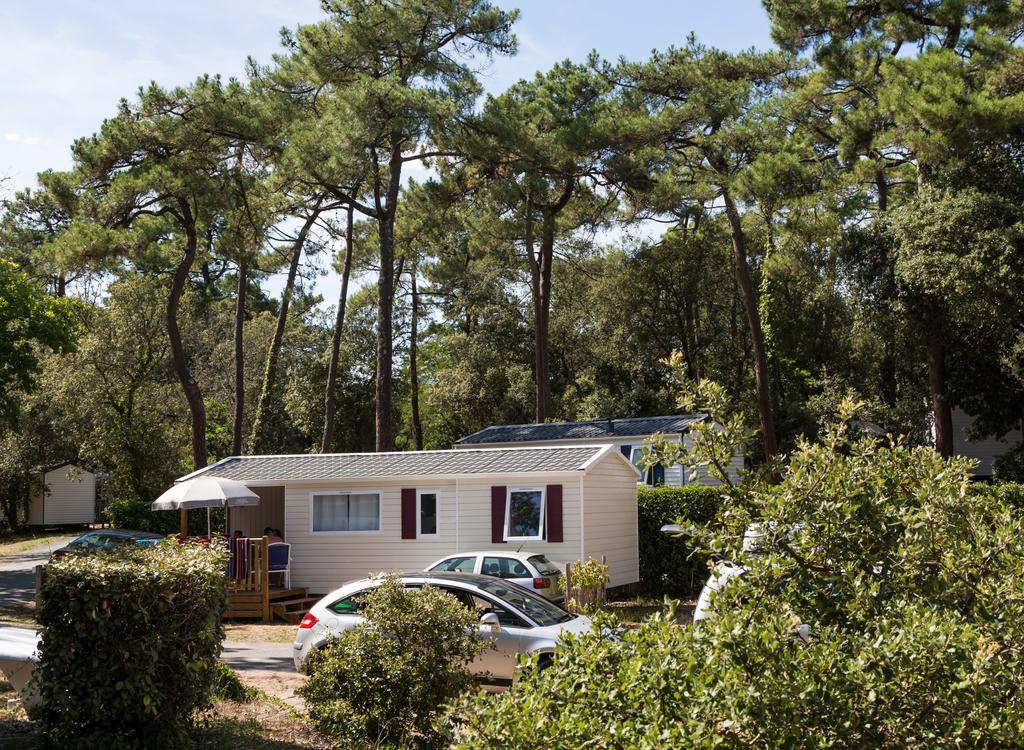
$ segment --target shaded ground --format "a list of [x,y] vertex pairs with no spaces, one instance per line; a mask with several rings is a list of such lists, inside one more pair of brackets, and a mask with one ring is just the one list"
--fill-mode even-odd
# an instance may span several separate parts
[[221,702],[210,712],[201,717],[202,729],[196,732],[192,747],[230,750],[325,750],[333,747],[332,743],[307,724],[287,706],[275,700],[260,700],[248,703]]
[[255,642],[238,642],[225,640],[220,659],[236,670],[242,671],[253,670],[276,671],[290,673],[295,673],[293,658],[293,648],[290,644]]
[[35,725],[28,720],[17,699],[17,695],[10,685],[0,677],[0,747],[4,750],[19,748],[35,748],[40,746]]
[[294,672],[285,672],[253,669],[235,671],[239,678],[245,685],[258,689],[270,697],[281,701],[293,709],[300,712],[305,711],[305,705],[302,699],[294,692],[305,683],[308,677]]
[[[303,718],[284,702],[272,696],[263,696],[250,703],[220,701],[210,710],[197,717],[197,727],[193,736],[192,747],[207,750],[325,750],[332,747],[331,743],[307,724]],[[39,750],[44,746],[35,724],[27,720],[7,682],[0,681],[0,750]]]
[[77,535],[59,533],[23,539],[16,542],[8,542],[1,546],[6,552],[0,555],[0,623],[10,624],[26,627],[35,627],[35,566],[45,563],[53,550],[63,546]]
[[[653,615],[664,610],[666,606],[661,602],[657,602],[638,600],[608,601],[604,606],[605,611],[615,615],[623,625],[630,626],[638,625]],[[682,625],[688,625],[692,623],[693,613],[696,605],[695,601],[679,602],[676,611],[676,622]]]

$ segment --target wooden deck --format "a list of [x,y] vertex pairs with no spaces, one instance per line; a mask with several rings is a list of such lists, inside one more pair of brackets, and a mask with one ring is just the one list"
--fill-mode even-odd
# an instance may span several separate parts
[[229,592],[228,610],[224,614],[224,619],[256,619],[266,622],[281,621],[296,625],[312,605],[318,601],[320,597],[310,595],[307,588],[295,588],[271,587],[265,598],[263,591],[247,591],[237,590]]
[[265,536],[260,539],[250,540],[233,540],[233,554],[228,584],[229,596],[228,607],[222,619],[258,619],[267,624],[279,619],[289,623],[298,623],[306,612],[320,597],[310,595],[307,588],[287,588],[271,585],[271,575],[282,575],[278,573],[271,574],[269,570],[268,540]]

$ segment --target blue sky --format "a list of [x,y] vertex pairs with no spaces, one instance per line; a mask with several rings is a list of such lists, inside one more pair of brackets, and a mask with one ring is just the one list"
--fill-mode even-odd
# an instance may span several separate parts
[[[152,80],[165,85],[185,84],[200,74],[241,75],[247,55],[266,63],[278,48],[278,29],[321,18],[318,0],[176,0],[167,4],[130,0],[11,0],[0,4],[0,28],[4,28],[4,42],[0,47],[0,178],[8,177],[7,190],[33,185],[38,170],[70,167],[69,145],[76,137],[94,132],[104,117],[113,112],[118,100]],[[521,50],[515,58],[497,60],[482,78],[487,89],[495,92],[564,58],[579,60],[595,47],[604,57],[644,58],[652,49],[681,44],[692,30],[703,43],[731,50],[770,46],[767,20],[759,0],[631,0],[521,0],[517,3],[497,1],[504,7],[519,7],[522,15],[516,28]]]

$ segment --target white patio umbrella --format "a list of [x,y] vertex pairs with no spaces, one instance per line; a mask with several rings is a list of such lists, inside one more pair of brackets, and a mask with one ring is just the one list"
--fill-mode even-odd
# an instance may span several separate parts
[[151,504],[151,511],[166,510],[187,510],[195,508],[207,508],[208,536],[210,533],[209,508],[225,507],[251,506],[260,504],[260,496],[241,483],[233,480],[208,476],[201,476],[176,484],[166,491]]

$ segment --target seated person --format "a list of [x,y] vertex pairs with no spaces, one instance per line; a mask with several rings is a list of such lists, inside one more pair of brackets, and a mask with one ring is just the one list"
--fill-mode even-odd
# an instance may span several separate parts
[[283,543],[284,539],[275,530],[268,526],[263,530],[263,535],[267,537],[269,544],[279,543]]

